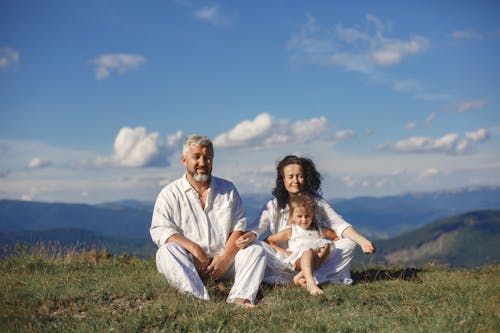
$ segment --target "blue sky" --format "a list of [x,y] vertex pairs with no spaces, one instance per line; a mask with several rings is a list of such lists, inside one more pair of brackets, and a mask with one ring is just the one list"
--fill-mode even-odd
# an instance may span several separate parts
[[182,140],[187,134],[200,133],[212,138],[216,147],[214,174],[233,180],[241,193],[270,193],[273,187],[275,162],[290,153],[312,157],[323,177],[323,192],[326,198],[341,198],[365,195],[374,196],[500,184],[500,94],[500,3],[496,1],[152,1],[5,1],[0,1],[0,198],[46,201],[94,203],[124,199],[154,200],[161,187],[184,173],[179,159]]

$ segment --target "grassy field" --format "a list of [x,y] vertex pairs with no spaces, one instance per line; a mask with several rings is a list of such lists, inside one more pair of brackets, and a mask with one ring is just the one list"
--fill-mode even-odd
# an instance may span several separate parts
[[473,270],[448,270],[437,265],[427,265],[424,269],[402,268],[363,268],[352,271],[357,283],[351,286],[329,284],[324,286],[325,296],[310,297],[304,290],[289,286],[275,287],[263,285],[259,297],[259,307],[254,310],[246,310],[224,302],[231,283],[211,284],[209,290],[213,301],[206,302],[176,293],[156,270],[154,260],[125,256],[111,257],[107,254],[92,252],[85,253],[52,254],[39,250],[37,254],[25,253],[0,259],[0,332],[244,332],[500,332],[500,266],[491,266]]

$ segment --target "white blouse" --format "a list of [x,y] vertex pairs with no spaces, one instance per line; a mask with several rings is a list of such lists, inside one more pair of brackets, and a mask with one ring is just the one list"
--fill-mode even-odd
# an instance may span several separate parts
[[[249,231],[255,233],[259,237],[267,231],[269,231],[272,235],[290,226],[288,222],[289,216],[289,205],[282,209],[278,207],[278,202],[276,198],[274,198],[268,202],[261,212],[259,217]],[[343,238],[342,234],[345,229],[351,225],[343,219],[340,215],[336,213],[326,200],[321,197],[315,197],[316,201],[315,217],[319,224],[330,228],[335,231],[339,238]]]

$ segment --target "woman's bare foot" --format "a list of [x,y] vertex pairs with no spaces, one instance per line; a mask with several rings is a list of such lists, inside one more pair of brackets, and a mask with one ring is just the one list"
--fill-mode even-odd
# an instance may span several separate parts
[[242,307],[246,309],[252,309],[257,308],[257,305],[251,303],[251,301],[247,299],[240,298],[236,298],[234,302],[236,305]]

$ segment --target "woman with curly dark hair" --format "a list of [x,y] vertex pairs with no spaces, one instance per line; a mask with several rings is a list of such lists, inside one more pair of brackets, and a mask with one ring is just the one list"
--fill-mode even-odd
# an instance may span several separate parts
[[[338,235],[339,239],[335,241],[331,247],[330,253],[322,265],[314,272],[314,276],[318,283],[335,282],[347,284],[351,284],[350,266],[356,244],[360,245],[363,253],[374,253],[375,249],[372,243],[357,231],[339,215],[338,215],[321,195],[321,177],[312,160],[294,155],[289,155],[278,162],[277,167],[276,183],[272,193],[274,197],[265,205],[253,227],[238,239],[236,243],[239,248],[243,248],[264,234],[274,234],[290,227],[288,220],[289,216],[289,201],[290,197],[306,193],[313,195],[316,201],[315,217],[318,222],[331,229]],[[264,281],[273,284],[287,284],[291,282],[295,272],[291,271],[286,263],[287,259],[285,254],[278,252],[266,243],[262,242],[267,254],[267,267]],[[285,249],[288,244],[284,244]]]

